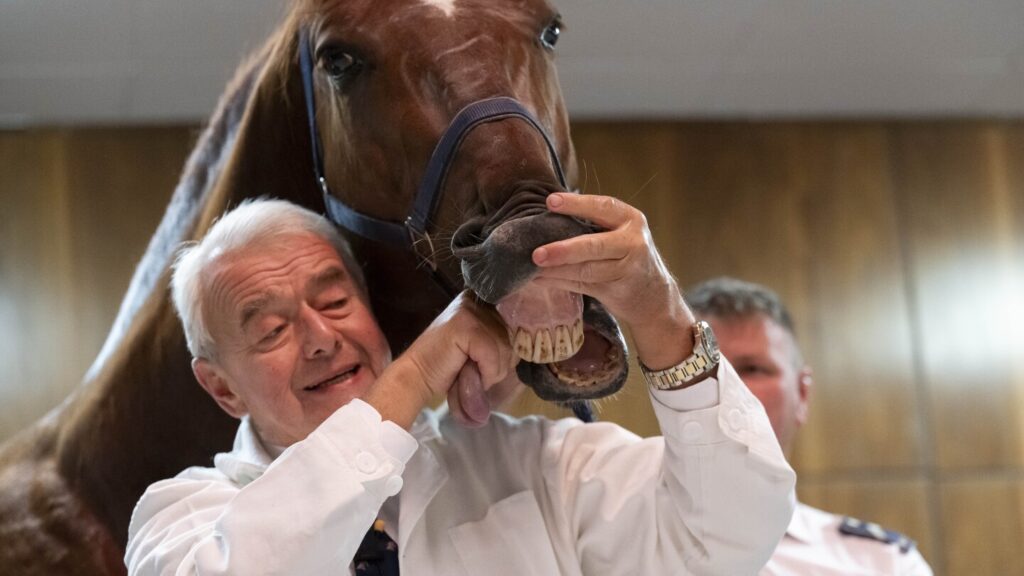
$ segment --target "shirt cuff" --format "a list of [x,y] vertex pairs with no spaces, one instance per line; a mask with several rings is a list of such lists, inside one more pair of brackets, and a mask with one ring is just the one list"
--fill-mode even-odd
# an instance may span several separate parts
[[347,405],[363,414],[369,421],[380,422],[379,439],[382,447],[390,456],[403,463],[408,462],[418,447],[418,442],[411,434],[390,420],[384,420],[374,407],[360,399],[354,399]]
[[660,390],[649,387],[653,399],[671,409],[682,412],[698,410],[714,407],[720,403],[719,384],[717,377],[709,377],[694,385],[680,390]]

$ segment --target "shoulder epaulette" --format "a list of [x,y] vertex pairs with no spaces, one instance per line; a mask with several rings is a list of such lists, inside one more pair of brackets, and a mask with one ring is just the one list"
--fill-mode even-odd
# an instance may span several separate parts
[[905,535],[895,531],[886,529],[875,523],[862,521],[858,519],[847,516],[845,516],[840,524],[838,529],[841,534],[871,539],[887,544],[896,544],[902,553],[906,553],[913,549],[916,545],[915,541]]

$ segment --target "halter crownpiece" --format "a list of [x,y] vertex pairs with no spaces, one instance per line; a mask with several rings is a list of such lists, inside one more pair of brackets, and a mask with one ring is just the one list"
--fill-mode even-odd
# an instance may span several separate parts
[[[299,34],[300,64],[309,126],[315,176],[323,194],[327,214],[333,222],[364,238],[415,251],[433,271],[437,270],[433,245],[426,229],[437,207],[448,171],[460,145],[471,130],[481,124],[510,118],[518,118],[524,120],[540,133],[546,144],[560,185],[566,189],[564,173],[556,150],[550,137],[533,115],[514,98],[498,97],[480,100],[469,104],[456,114],[434,149],[420,184],[409,216],[402,223],[380,219],[356,211],[331,194],[326,181],[317,125],[313,76],[314,68],[308,30],[303,28]],[[430,253],[425,257],[417,250],[417,246],[426,243]]]

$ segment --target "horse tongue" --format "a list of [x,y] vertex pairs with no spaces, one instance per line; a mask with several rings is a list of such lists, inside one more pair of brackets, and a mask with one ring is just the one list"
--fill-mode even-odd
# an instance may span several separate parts
[[561,361],[572,357],[583,345],[582,297],[578,294],[563,290],[541,287],[532,282],[500,300],[495,307],[509,328],[515,350],[521,359],[534,363],[543,364]]

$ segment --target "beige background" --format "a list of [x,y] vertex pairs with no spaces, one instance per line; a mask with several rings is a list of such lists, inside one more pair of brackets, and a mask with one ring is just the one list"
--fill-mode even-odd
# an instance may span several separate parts
[[[1024,575],[1024,306],[1024,124],[1015,121],[915,122],[695,123],[586,123],[573,126],[587,193],[616,194],[647,212],[656,240],[681,284],[688,286],[711,275],[729,274],[770,284],[786,299],[796,317],[800,340],[817,373],[810,420],[799,440],[793,463],[800,475],[799,496],[808,503],[878,521],[913,536],[939,575]],[[59,403],[79,381],[103,342],[134,267],[157,224],[196,133],[192,127],[40,130],[0,133],[0,364],[0,440],[7,438]],[[644,388],[635,378],[619,396],[602,402],[602,418],[622,423],[642,435],[657,433]],[[557,412],[526,397],[515,410]]]

